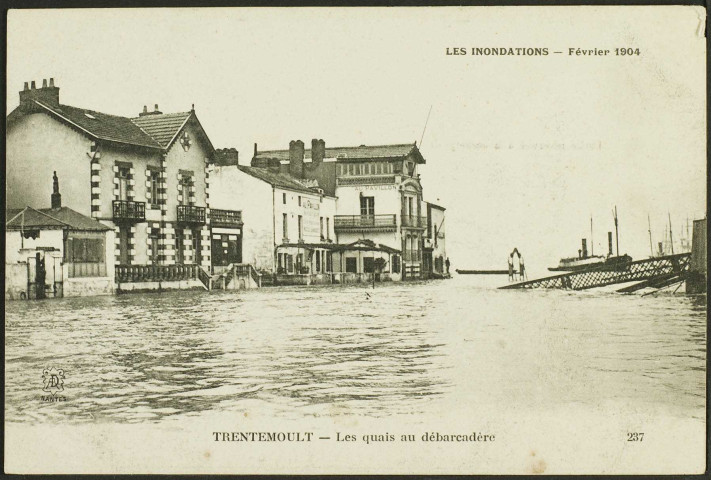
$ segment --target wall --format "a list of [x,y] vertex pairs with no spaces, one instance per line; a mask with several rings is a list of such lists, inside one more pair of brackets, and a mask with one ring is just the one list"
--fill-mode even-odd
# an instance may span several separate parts
[[[286,243],[295,243],[299,241],[298,228],[298,216],[302,215],[304,224],[303,230],[304,234],[303,239],[305,243],[321,243],[320,232],[320,217],[330,215],[331,231],[333,222],[333,212],[335,212],[335,200],[331,197],[323,197],[316,193],[299,192],[275,187],[275,212],[276,238],[277,244]],[[288,239],[283,238],[283,213],[287,213]],[[332,230],[331,237],[335,242],[335,237]],[[286,195],[286,203],[284,203],[284,195]],[[301,205],[298,204],[301,197]]]
[[28,205],[38,208],[50,207],[53,187],[53,171],[57,171],[63,206],[67,206],[87,216],[91,215],[91,177],[88,153],[92,144],[90,139],[44,113],[35,113],[21,117],[11,125],[6,134],[6,208],[23,208]]
[[242,231],[242,242],[243,262],[253,264],[257,270],[274,271],[274,234],[273,193],[271,185],[257,179],[239,170],[237,166],[215,166],[210,175],[210,204],[212,208],[232,210],[241,210],[244,224]]
[[[180,170],[193,171],[195,206],[208,207],[208,195],[206,195],[209,183],[205,181],[206,177],[207,160],[210,154],[207,147],[199,141],[198,127],[190,122],[178,133],[178,138],[165,156],[166,177],[167,206],[166,226],[165,230],[167,247],[166,254],[168,258],[165,264],[175,264],[175,229],[179,228],[176,223],[177,217],[179,176]],[[210,243],[209,224],[201,228],[202,266],[210,267]],[[186,250],[186,263],[195,263],[194,254],[191,250],[191,229],[184,229]],[[191,147],[186,152],[178,140],[186,131],[192,141]],[[183,199],[183,204],[188,204],[187,199]]]
[[34,257],[36,252],[37,247],[51,247],[55,248],[61,257],[64,253],[63,230],[42,230],[36,239],[28,238],[22,238],[19,231],[7,231],[5,236],[6,240],[6,264],[12,264],[20,262],[26,262],[28,257]]

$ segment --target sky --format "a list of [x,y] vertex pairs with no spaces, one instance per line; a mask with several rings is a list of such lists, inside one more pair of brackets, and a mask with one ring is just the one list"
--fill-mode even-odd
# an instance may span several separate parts
[[[577,255],[581,238],[589,238],[592,217],[594,253],[606,253],[606,231],[614,231],[612,211],[617,205],[621,251],[641,260],[650,255],[648,217],[654,244],[662,240],[670,216],[675,239],[682,235],[687,221],[706,215],[706,124],[704,11],[698,7],[564,7],[189,9],[12,10],[8,15],[7,112],[16,107],[23,82],[54,77],[61,103],[129,117],[157,103],[164,113],[190,110],[192,103],[215,148],[237,147],[241,163],[249,162],[256,142],[261,150],[288,148],[289,140],[323,138],[327,147],[417,142],[427,162],[420,170],[425,199],[447,207],[446,242],[453,268],[503,268],[514,246],[523,253],[530,273],[542,273],[562,257]],[[446,55],[453,47],[549,48],[548,56],[502,56]],[[610,49],[607,56],[568,55],[569,49]],[[615,47],[639,49],[640,55],[615,56]]]

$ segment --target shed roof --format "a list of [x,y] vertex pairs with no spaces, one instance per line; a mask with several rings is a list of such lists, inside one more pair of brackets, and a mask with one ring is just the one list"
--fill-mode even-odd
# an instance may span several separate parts
[[63,207],[56,209],[49,208],[41,209],[35,209],[29,206],[22,209],[8,210],[6,213],[6,228],[9,230],[17,230],[29,228],[44,229],[65,229],[79,231],[106,231],[112,229],[92,218],[91,218],[77,212],[68,207]]

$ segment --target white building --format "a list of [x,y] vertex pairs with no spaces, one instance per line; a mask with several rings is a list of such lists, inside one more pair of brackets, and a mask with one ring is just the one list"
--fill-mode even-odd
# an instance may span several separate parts
[[272,169],[241,166],[235,164],[221,165],[218,160],[211,173],[211,204],[213,208],[241,210],[242,228],[230,231],[212,227],[213,249],[222,248],[213,252],[213,259],[223,258],[222,263],[250,263],[258,270],[274,273],[295,274],[308,274],[331,272],[333,268],[330,252],[335,244],[334,220],[336,205],[335,197],[327,195],[307,181],[301,181]]

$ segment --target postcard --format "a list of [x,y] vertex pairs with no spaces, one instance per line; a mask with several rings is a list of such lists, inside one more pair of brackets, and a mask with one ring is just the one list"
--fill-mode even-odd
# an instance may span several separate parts
[[7,43],[5,321],[5,473],[25,474],[699,474],[706,470],[706,283],[706,10],[701,6],[511,6],[503,7],[13,9],[8,12]]

